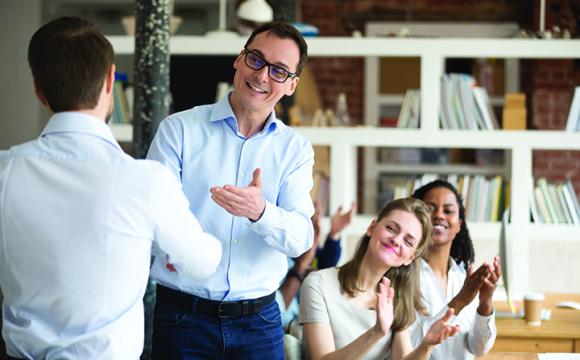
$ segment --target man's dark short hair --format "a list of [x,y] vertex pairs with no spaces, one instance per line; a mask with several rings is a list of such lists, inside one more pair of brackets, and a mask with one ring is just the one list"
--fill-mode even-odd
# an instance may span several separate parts
[[274,35],[281,39],[290,39],[295,42],[299,49],[300,55],[300,59],[296,69],[296,74],[300,75],[303,68],[307,60],[307,45],[304,39],[298,30],[290,24],[285,22],[276,21],[263,24],[254,30],[248,39],[244,47],[247,49],[257,34],[264,32],[270,35]]
[[54,112],[94,109],[98,102],[99,96],[106,78],[114,61],[114,51],[112,46],[102,33],[91,23],[76,17],[62,17],[49,22],[36,31],[30,41],[28,51],[28,60],[36,86],[46,99],[50,108]]

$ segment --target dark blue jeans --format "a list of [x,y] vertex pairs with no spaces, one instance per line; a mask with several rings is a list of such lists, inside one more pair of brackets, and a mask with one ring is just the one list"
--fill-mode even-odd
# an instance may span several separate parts
[[157,360],[170,360],[201,359],[205,360],[240,359],[257,359],[271,360],[284,359],[283,332],[278,304],[274,301],[267,305],[257,314],[229,319],[223,319],[195,313],[195,303],[191,312],[185,313],[178,309],[162,304],[156,304],[154,319],[152,359]]

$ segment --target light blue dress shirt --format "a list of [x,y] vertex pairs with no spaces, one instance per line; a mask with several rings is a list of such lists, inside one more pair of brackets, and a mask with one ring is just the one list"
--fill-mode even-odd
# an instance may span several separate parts
[[123,153],[108,127],[103,121],[82,113],[65,112],[54,114],[38,139],[0,152],[0,286],[4,295],[2,334],[6,342],[8,355],[29,359],[138,359],[142,351],[144,324],[142,300],[148,278],[152,244],[167,253],[179,272],[187,277],[209,277],[216,268],[221,257],[220,242],[204,231],[189,210],[189,205],[175,178],[161,164],[146,160],[135,160]]
[[[160,161],[182,182],[184,191],[190,202],[190,207],[204,228],[222,242],[223,256],[217,271],[211,278],[204,280],[189,279],[177,273],[165,273],[166,262],[162,253],[156,257],[152,270],[153,277],[163,285],[205,298],[216,300],[235,300],[256,298],[270,294],[276,290],[287,271],[287,256],[295,257],[306,251],[312,245],[313,233],[311,219],[314,209],[310,194],[312,186],[313,149],[308,140],[276,119],[273,111],[262,130],[247,139],[238,131],[238,125],[227,95],[215,104],[200,106],[170,116],[162,122],[149,150],[148,158]],[[266,205],[265,212],[257,222],[230,214],[211,199],[210,187],[229,184],[246,187],[250,182],[255,168],[261,168],[261,177]]]

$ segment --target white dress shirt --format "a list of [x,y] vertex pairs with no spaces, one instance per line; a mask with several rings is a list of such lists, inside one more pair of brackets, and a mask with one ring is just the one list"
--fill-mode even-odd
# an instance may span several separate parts
[[148,278],[152,244],[164,251],[181,275],[194,278],[208,277],[214,272],[221,258],[221,245],[213,236],[206,234],[190,211],[188,202],[174,176],[160,164],[147,160],[135,160],[123,153],[108,127],[103,121],[82,113],[65,112],[54,114],[38,139],[0,152],[0,286],[4,295],[2,332],[9,356],[31,359],[138,359],[142,350],[144,337],[143,296]]
[[[482,316],[477,313],[479,302],[477,296],[472,302],[462,309],[458,316],[454,317],[451,323],[460,325],[460,331],[453,337],[448,338],[445,342],[436,346],[430,357],[431,360],[450,360],[473,359],[474,355],[480,356],[490,351],[493,346],[496,337],[495,314],[493,313],[489,316]],[[454,260],[450,258],[446,294],[426,260],[420,259],[421,275],[420,279],[422,296],[429,315],[419,318],[413,326],[412,333],[413,346],[418,346],[433,323],[442,317],[448,309],[448,304],[459,292],[463,285],[467,273],[463,267],[456,264]]]

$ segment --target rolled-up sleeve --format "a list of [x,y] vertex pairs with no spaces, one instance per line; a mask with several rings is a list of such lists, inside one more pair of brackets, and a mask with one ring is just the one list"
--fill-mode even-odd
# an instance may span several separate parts
[[470,330],[466,341],[469,352],[477,356],[481,356],[490,351],[493,346],[497,334],[495,322],[495,310],[490,316],[481,316],[476,312],[473,325]]

